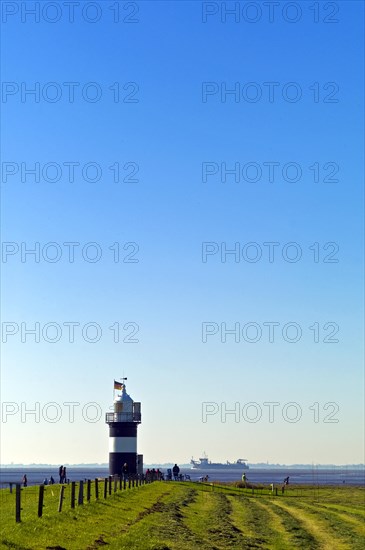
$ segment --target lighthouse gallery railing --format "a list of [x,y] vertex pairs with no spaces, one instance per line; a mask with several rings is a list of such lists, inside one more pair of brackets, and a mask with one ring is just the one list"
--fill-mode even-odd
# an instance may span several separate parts
[[122,412],[116,413],[110,412],[112,413],[106,413],[106,423],[121,422],[136,422],[140,423],[141,421],[141,412]]

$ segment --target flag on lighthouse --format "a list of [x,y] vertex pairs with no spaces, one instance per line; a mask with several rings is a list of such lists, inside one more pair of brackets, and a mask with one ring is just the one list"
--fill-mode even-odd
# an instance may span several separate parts
[[120,382],[114,380],[114,389],[117,390],[122,390],[123,386],[124,385]]

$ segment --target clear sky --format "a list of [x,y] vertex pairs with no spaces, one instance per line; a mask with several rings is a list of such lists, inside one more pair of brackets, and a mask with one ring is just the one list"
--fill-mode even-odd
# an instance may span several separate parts
[[[363,149],[363,3],[359,1],[274,3],[256,2],[2,2],[3,57],[2,124],[2,325],[1,416],[2,462],[108,462],[108,429],[103,420],[113,401],[113,379],[128,376],[127,391],[143,404],[138,446],[146,462],[185,461],[206,451],[212,460],[247,458],[250,462],[311,463],[363,463]],[[236,6],[234,15],[223,11]]]

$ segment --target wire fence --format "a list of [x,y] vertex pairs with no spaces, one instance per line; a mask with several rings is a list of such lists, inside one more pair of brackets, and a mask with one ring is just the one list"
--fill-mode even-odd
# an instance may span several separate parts
[[[103,499],[105,500],[118,493],[140,487],[153,481],[142,475],[124,476],[115,475],[103,478],[87,479],[76,482],[75,481],[65,484],[42,485],[28,487],[23,489],[20,483],[15,483],[15,492],[10,486],[10,492],[15,494],[15,520],[18,524],[22,519],[22,514],[29,505],[32,512],[32,518],[36,513],[39,518],[42,517],[45,506],[49,510],[61,512],[64,509],[74,509],[78,506],[82,506],[86,503]],[[30,516],[27,513],[27,520]]]
[[[15,494],[15,521],[18,523],[22,521],[22,515],[27,520],[37,517],[42,517],[45,509],[49,515],[65,510],[71,510],[94,501],[105,500],[119,493],[134,489],[161,479],[155,476],[135,475],[123,476],[116,475],[103,478],[87,479],[69,482],[64,484],[36,485],[23,488],[20,483],[10,483],[10,493]],[[240,483],[235,486],[228,484],[216,484],[212,482],[189,482],[204,492],[209,491],[237,493],[241,496],[257,497],[270,496],[284,496],[284,488],[278,489],[273,483],[270,487],[258,486]],[[309,496],[308,492],[313,493],[313,487],[294,487],[289,490],[290,496]]]

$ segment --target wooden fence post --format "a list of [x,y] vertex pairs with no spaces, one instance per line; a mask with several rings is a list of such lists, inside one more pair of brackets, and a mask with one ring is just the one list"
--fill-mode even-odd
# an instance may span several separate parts
[[122,476],[119,476],[119,490],[122,490]]
[[79,505],[83,505],[83,492],[84,484],[83,480],[80,480],[79,483],[78,504]]
[[21,486],[20,484],[16,484],[16,523],[21,522]]
[[126,480],[124,476],[123,485],[125,491],[126,489]]
[[42,517],[43,509],[44,491],[44,486],[43,484],[39,486],[39,491],[38,510],[38,517]]
[[108,479],[109,478],[105,478],[104,483],[104,499],[108,498],[107,497],[108,480]]
[[128,487],[130,490],[131,486],[131,480],[129,477],[128,482]]
[[98,499],[99,497],[99,493],[98,480],[99,479],[95,478],[95,498]]
[[76,488],[76,484],[73,480],[71,483],[71,508],[75,508],[75,498]]
[[109,495],[113,494],[112,493],[112,476],[109,476]]
[[60,512],[62,511],[62,507],[63,503],[64,495],[65,486],[63,485],[62,484],[60,491],[59,504],[58,508],[58,512]]
[[117,475],[114,475],[114,492],[117,492],[117,481],[118,483]]
[[88,503],[90,501],[91,493],[91,481],[89,478],[87,481],[87,499]]

